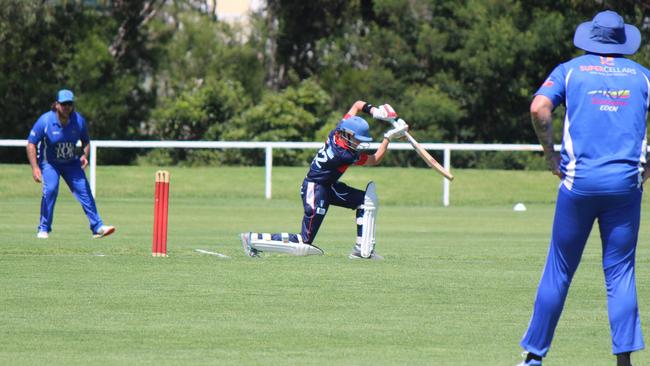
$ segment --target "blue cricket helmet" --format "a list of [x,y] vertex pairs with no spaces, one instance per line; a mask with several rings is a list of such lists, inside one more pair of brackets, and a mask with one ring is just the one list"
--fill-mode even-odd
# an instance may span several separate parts
[[353,116],[348,118],[341,121],[339,125],[338,130],[351,134],[353,137],[362,142],[368,142],[372,141],[372,137],[370,137],[369,128],[369,124],[362,118],[357,116]]

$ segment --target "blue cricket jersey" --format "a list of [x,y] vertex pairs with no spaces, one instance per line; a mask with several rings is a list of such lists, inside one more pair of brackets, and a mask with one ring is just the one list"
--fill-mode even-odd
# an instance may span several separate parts
[[331,131],[325,144],[318,152],[311,164],[306,179],[313,182],[321,184],[333,184],[339,179],[349,166],[354,164],[359,165],[363,165],[367,159],[367,154],[361,153],[348,149],[342,141],[336,141],[335,132],[338,127]]
[[75,111],[71,112],[67,125],[64,127],[60,122],[55,111],[49,111],[40,116],[34,125],[28,137],[29,142],[38,146],[38,158],[39,162],[45,162],[53,164],[62,164],[75,162],[79,162],[79,157],[75,155],[75,146],[80,139],[83,144],[88,144],[90,140],[85,120],[81,115]]
[[646,132],[646,121],[650,91],[650,71],[633,61],[619,56],[602,56],[588,53],[557,66],[535,94],[549,97],[555,107],[563,103],[566,107],[561,155],[562,159],[560,168],[564,175],[563,184],[570,190],[580,194],[612,194],[628,192],[641,186],[647,151]]

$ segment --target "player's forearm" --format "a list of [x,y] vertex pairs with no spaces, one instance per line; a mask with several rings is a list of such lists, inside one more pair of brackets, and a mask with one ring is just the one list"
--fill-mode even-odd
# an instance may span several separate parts
[[369,158],[368,163],[370,163],[366,165],[377,165],[380,163],[387,151],[390,140],[386,138],[385,137],[374,154]]
[[357,115],[361,110],[362,112],[363,106],[364,106],[366,102],[359,100],[352,105],[347,113],[348,115],[353,116]]
[[352,105],[347,114],[351,116],[354,116],[362,112],[372,115],[372,111],[376,108],[370,104],[362,100],[358,100]]
[[537,96],[531,105],[531,119],[535,132],[547,158],[551,156],[554,151],[552,117],[552,104],[548,98]]
[[28,160],[32,168],[38,168],[38,163],[37,158],[36,147],[33,143],[28,143],[26,149]]
[[83,147],[83,153],[87,160],[88,158],[89,160],[90,148],[89,144],[85,144]]
[[551,117],[537,117],[533,116],[532,121],[536,134],[546,156],[551,155],[554,151],[552,121]]

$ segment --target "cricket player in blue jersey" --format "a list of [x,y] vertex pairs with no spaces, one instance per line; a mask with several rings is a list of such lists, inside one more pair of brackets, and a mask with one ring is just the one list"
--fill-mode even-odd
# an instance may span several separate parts
[[[89,147],[90,140],[86,123],[82,115],[74,110],[74,94],[69,90],[64,89],[59,91],[51,110],[41,115],[32,128],[28,137],[27,154],[31,167],[34,181],[42,184],[42,196],[40,212],[40,222],[38,228],[37,238],[47,239],[52,228],[54,208],[58,193],[60,176],[64,179],[73,194],[80,203],[90,223],[90,228],[95,238],[100,238],[111,234],[115,231],[115,227],[105,225],[99,215],[87,180],[83,170],[88,165]],[[79,157],[74,153],[77,141],[81,141],[83,153]]]
[[397,115],[391,106],[387,104],[376,107],[363,101],[356,101],[334,129],[329,133],[326,143],[318,152],[312,161],[307,175],[302,184],[300,193],[304,208],[304,214],[301,233],[261,233],[249,232],[240,234],[245,253],[254,258],[264,251],[285,253],[295,255],[323,254],[323,250],[312,244],[330,205],[356,210],[357,236],[355,244],[349,258],[354,259],[384,259],[374,251],[375,243],[375,223],[378,207],[378,202],[374,183],[370,182],[364,191],[349,186],[338,180],[351,165],[375,165],[379,164],[387,150],[390,140],[404,136],[409,127],[403,121],[395,122],[394,127],[385,133],[383,140],[374,154],[363,153],[360,148],[371,141],[368,123],[356,114],[362,111],[373,116],[373,118],[392,122],[397,119]]
[[[626,24],[621,16],[611,10],[596,14],[593,20],[579,25],[574,35],[574,45],[587,53],[556,67],[535,94],[530,108],[533,125],[553,174],[561,178],[547,260],[539,285],[529,326],[520,344],[527,352],[526,359],[519,365],[541,365],[549,349],[568,291],[593,225],[597,220],[602,244],[602,263],[607,294],[607,302],[613,352],[616,356],[618,366],[631,366],[630,353],[645,348],[637,302],[635,274],[635,257],[640,220],[642,185],[647,178],[646,163],[646,122],[650,92],[650,72],[644,67],[622,56],[636,53],[641,41],[640,32],[636,27]],[[562,103],[566,107],[561,153],[554,152],[552,134],[552,110]]]

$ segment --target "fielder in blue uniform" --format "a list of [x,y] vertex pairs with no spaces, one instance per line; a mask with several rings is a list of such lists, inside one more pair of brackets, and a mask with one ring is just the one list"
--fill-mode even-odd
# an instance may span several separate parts
[[[27,155],[32,169],[33,179],[38,183],[42,183],[42,196],[37,237],[43,239],[47,239],[52,229],[54,208],[58,193],[60,176],[64,179],[73,194],[80,203],[90,223],[90,228],[95,238],[99,238],[112,234],[116,228],[112,226],[104,225],[99,215],[87,180],[83,170],[88,164],[89,146],[90,140],[86,123],[82,115],[74,110],[74,95],[70,90],[62,89],[57,94],[57,100],[53,104],[51,110],[41,115],[32,128],[28,138]],[[75,152],[75,148],[78,141],[82,143],[83,154],[79,157]]]
[[[409,127],[402,121],[396,121],[397,115],[390,105],[386,104],[376,107],[362,101],[356,101],[337,125],[329,134],[326,142],[311,162],[310,168],[302,184],[300,193],[304,208],[301,233],[258,233],[250,232],[241,234],[242,244],[247,255],[254,257],[263,251],[281,252],[296,255],[323,254],[322,249],[312,245],[330,205],[356,210],[357,238],[355,245],[349,257],[353,259],[383,259],[374,251],[375,239],[375,222],[378,206],[378,202],[373,181],[363,191],[349,186],[338,180],[351,165],[375,165],[379,164],[387,150],[388,145],[391,139],[402,137]],[[369,114],[376,119],[393,122],[395,126],[384,134],[384,139],[374,154],[369,154],[359,151],[362,145],[372,141],[367,122],[356,114],[362,111]]]
[[[635,53],[640,44],[640,31],[635,27],[624,23],[623,18],[613,11],[605,11],[596,15],[592,21],[583,23],[577,28],[574,38],[574,45],[587,53],[557,66],[536,93],[531,105],[532,122],[552,172],[561,178],[547,260],[539,285],[529,326],[520,344],[528,353],[523,365],[541,365],[549,349],[568,291],[593,225],[597,220],[602,242],[602,264],[604,273],[613,353],[617,356],[617,366],[629,366],[631,352],[643,349],[644,345],[638,308],[635,278],[635,257],[640,219],[642,185],[646,178],[646,122],[650,92],[650,72],[642,66],[621,56]],[[566,107],[561,154],[554,153],[551,111],[561,103]]]

